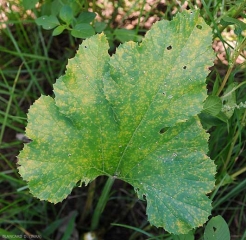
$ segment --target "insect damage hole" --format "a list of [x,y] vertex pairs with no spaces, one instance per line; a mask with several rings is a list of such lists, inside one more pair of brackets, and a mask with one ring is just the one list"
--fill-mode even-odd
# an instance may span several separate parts
[[170,44],[167,48],[167,50],[171,50],[172,48],[172,46]]
[[202,29],[202,25],[198,25],[200,24],[196,25],[196,28],[200,30]]
[[184,71],[187,67],[188,66],[183,66]]
[[166,132],[168,132],[166,131],[170,128],[169,127],[166,127],[162,128],[159,132],[160,134],[164,134]]

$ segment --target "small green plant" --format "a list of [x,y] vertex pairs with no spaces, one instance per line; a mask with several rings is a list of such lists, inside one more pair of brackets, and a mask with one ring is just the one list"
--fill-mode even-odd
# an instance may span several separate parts
[[[53,29],[52,35],[55,36],[59,35],[65,30],[69,30],[73,37],[80,38],[88,38],[96,33],[102,32],[106,28],[107,24],[103,22],[94,22],[96,15],[96,13],[89,11],[87,1],[74,1],[62,0],[64,1],[56,0],[51,1],[44,1],[41,5],[41,16],[35,19],[36,24],[43,27],[43,29],[49,30]],[[23,5],[25,9],[34,9],[36,4],[40,1],[37,0],[24,0]],[[92,21],[94,23],[92,26]]]
[[[52,30],[53,28],[52,35],[55,36],[60,35],[66,29],[73,37],[78,38],[87,38],[94,35],[96,33],[101,33],[103,30],[107,36],[109,43],[113,48],[114,45],[114,41],[124,42],[132,40],[135,41],[141,41],[142,37],[141,35],[138,35],[136,30],[122,29],[111,29],[110,24],[104,21],[99,21],[95,19],[97,14],[95,12],[96,5],[94,1],[91,8],[89,5],[89,1],[82,1],[54,0],[52,1],[45,1],[42,3],[37,15],[41,16],[35,19],[36,24],[40,26],[46,30]],[[37,0],[24,0],[23,5],[25,9],[35,9],[35,5],[40,1]]]
[[91,23],[97,15],[93,12],[90,12],[82,7],[82,5],[78,2],[72,1],[63,1],[65,2],[57,1],[47,2],[43,7],[47,8],[47,4],[51,9],[50,15],[44,15],[36,19],[35,22],[39,25],[48,30],[53,29],[52,35],[55,36],[61,34],[65,29],[71,32],[71,36],[78,38],[86,38],[91,36],[95,34],[95,30],[99,32],[103,30],[98,26],[96,29],[91,26]]
[[[116,178],[132,184],[140,199],[147,199],[147,212],[150,223],[156,226],[165,228],[168,232],[176,234],[186,234],[193,228],[200,226],[206,221],[211,213],[211,201],[206,195],[214,188],[215,165],[206,154],[208,150],[208,135],[202,127],[197,115],[203,110],[203,101],[207,98],[205,79],[213,62],[214,55],[211,46],[211,30],[200,16],[198,11],[184,11],[176,16],[172,21],[161,21],[155,24],[146,35],[141,44],[130,42],[122,44],[113,56],[109,57],[107,40],[104,34],[96,35],[84,41],[74,58],[69,61],[66,74],[58,79],[54,86],[55,99],[48,96],[41,96],[29,110],[26,134],[33,141],[25,145],[19,156],[19,173],[28,183],[31,193],[38,198],[55,203],[62,201],[79,182],[87,184],[102,174],[109,178],[102,194],[106,196]],[[98,215],[108,197],[105,197],[95,211]]]
[[225,240],[230,240],[230,234],[228,226],[224,219],[219,215],[210,219],[205,228],[204,235],[204,240]]

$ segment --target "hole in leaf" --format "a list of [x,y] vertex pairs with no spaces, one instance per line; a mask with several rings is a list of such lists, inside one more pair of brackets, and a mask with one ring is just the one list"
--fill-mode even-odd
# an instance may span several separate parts
[[17,133],[16,136],[17,140],[19,140],[23,142],[24,143],[29,143],[33,141],[33,140],[29,138],[22,133]]
[[214,232],[216,232],[217,228],[213,227]]
[[166,127],[162,128],[159,132],[161,134],[165,133],[169,128],[170,127]]
[[201,30],[202,28],[202,26],[200,25],[196,25],[197,28]]
[[167,50],[171,50],[172,48],[172,46],[170,44],[167,48]]
[[186,69],[187,67],[188,66],[183,66],[183,69]]
[[84,46],[84,48],[87,48],[87,46]]

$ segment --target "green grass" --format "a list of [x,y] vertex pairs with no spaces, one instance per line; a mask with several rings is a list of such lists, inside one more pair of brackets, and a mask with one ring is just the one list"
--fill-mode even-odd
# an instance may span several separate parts
[[[58,77],[64,73],[67,59],[73,57],[81,40],[72,38],[68,32],[54,38],[49,32],[37,26],[32,18],[27,16],[23,7],[19,7],[18,11],[7,9],[7,5],[1,4],[0,9],[8,18],[0,30],[0,139],[0,236],[7,235],[40,235],[44,239],[53,239],[61,233],[60,239],[68,239],[75,224],[80,236],[90,230],[94,208],[100,199],[101,191],[105,183],[105,178],[101,177],[87,187],[75,188],[69,197],[61,203],[55,205],[33,198],[29,193],[25,183],[18,174],[16,157],[23,146],[23,141],[16,139],[16,133],[24,133],[26,122],[26,114],[31,104],[42,94],[52,95],[52,85]],[[224,217],[230,229],[232,239],[246,239],[246,133],[246,108],[235,109],[231,118],[226,122],[216,119],[210,119],[210,126],[208,130],[210,134],[208,155],[214,160],[217,166],[216,186],[210,196],[213,200],[213,216],[220,215]],[[219,25],[220,20],[226,15],[234,18],[245,17],[246,9],[242,1],[202,0],[200,5],[190,0],[188,6],[192,9],[196,7],[201,8],[201,14],[212,28],[215,39],[220,39],[226,49],[225,59],[230,63],[226,66],[218,60],[207,80],[209,94],[221,96],[230,84],[235,83],[242,84],[235,91],[237,105],[246,101],[246,65],[235,63],[236,55],[243,54],[246,44],[245,37],[235,37],[237,51],[233,54],[233,45],[222,33],[224,27]],[[131,186],[125,183],[116,180],[111,191],[105,208],[101,216],[98,229],[96,233],[106,239],[173,239],[173,237],[162,229],[158,229],[149,225],[145,212],[146,203],[138,200]],[[146,31],[144,24],[152,16],[171,19],[177,11],[181,11],[181,6],[175,1],[170,1],[169,5],[154,3],[147,12],[143,6],[147,1],[133,1],[131,6],[126,6],[123,1],[114,1],[114,10],[111,18],[107,19],[102,17],[102,21],[107,22],[108,28],[113,34],[113,30],[118,27],[123,28],[132,14],[138,11],[136,29],[142,36]],[[204,227],[196,229],[196,239],[202,239]],[[102,7],[93,0],[93,9],[101,14]],[[116,17],[121,9],[125,11],[123,18],[118,22]],[[117,46],[120,42],[115,40],[112,34],[112,42]],[[10,6],[15,5],[15,1],[8,1]],[[39,11],[35,10],[35,14],[39,16]]]

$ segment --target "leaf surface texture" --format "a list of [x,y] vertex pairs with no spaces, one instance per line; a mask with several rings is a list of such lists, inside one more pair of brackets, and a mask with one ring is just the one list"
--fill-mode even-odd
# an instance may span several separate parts
[[27,136],[32,140],[19,155],[19,172],[28,183],[31,191],[35,197],[56,203],[63,200],[80,180],[87,183],[102,175],[119,178],[131,184],[140,198],[147,198],[147,213],[150,223],[158,227],[164,227],[167,231],[177,234],[187,233],[190,229],[200,226],[206,221],[211,211],[211,202],[206,195],[214,186],[215,165],[206,155],[208,135],[203,129],[197,116],[203,108],[203,102],[207,97],[205,80],[214,57],[211,47],[211,30],[199,16],[199,12],[188,12],[184,11],[171,21],[161,21],[153,25],[152,29],[147,33],[141,44],[130,42],[122,44],[111,58],[108,54],[108,44],[104,34],[96,35],[84,41],[74,58],[69,60],[66,74],[58,79],[54,86],[55,99],[44,95],[34,103],[28,114]]

